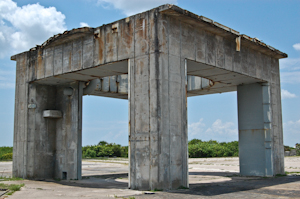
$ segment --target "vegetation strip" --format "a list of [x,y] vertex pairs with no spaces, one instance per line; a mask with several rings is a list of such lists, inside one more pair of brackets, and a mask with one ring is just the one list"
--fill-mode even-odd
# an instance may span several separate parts
[[[207,141],[203,141],[198,139],[194,139],[188,142],[188,150],[190,158],[195,158],[218,157],[238,157],[239,153],[239,145],[238,141],[228,142],[220,142],[213,140]],[[113,157],[121,157],[128,158],[128,146],[122,146],[118,144],[112,143],[108,143],[105,141],[101,141],[96,145],[89,145],[82,147],[82,158],[104,158]],[[13,147],[8,147],[0,147],[0,161],[11,161],[13,157]],[[300,157],[300,145],[298,142],[295,147],[284,146],[284,150],[287,151],[294,149],[296,150],[296,155]]]

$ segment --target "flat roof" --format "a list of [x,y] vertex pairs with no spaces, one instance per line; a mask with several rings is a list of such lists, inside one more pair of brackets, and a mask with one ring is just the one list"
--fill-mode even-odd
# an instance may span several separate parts
[[[203,16],[200,16],[172,4],[165,4],[160,6],[144,12],[147,12],[153,10],[157,10],[162,13],[178,19],[188,24],[192,24],[202,28],[207,31],[222,36],[226,38],[235,38],[240,37],[242,45],[243,45],[271,56],[279,59],[288,57],[288,55],[271,46],[264,43],[256,38],[252,38],[244,34],[240,34],[239,32],[235,30]],[[30,49],[29,51],[34,51],[39,48],[43,48],[52,45],[63,42],[61,41],[66,42],[86,35],[93,34],[96,29],[100,27],[105,26],[116,23],[124,19],[119,20],[109,24],[105,24],[96,28],[92,28],[88,27],[73,29],[60,34],[55,35],[51,37],[41,45],[37,45],[36,47]],[[11,60],[16,60],[15,55],[11,57]],[[141,14],[139,13],[130,17],[135,16]]]

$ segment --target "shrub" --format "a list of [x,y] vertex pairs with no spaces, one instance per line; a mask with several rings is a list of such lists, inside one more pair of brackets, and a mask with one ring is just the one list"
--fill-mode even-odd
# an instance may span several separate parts
[[189,157],[192,158],[211,157],[223,157],[234,156],[238,156],[238,142],[236,141],[227,143],[225,142],[220,143],[216,141],[212,140],[208,141],[203,141],[196,139],[192,139],[188,144]]
[[13,147],[9,147],[3,146],[5,147],[0,147],[0,157],[5,154],[9,153],[13,153]]
[[199,144],[197,143],[202,143],[202,141],[198,139],[194,139],[188,142],[189,145]]
[[12,155],[13,151],[13,147],[7,147],[3,146],[5,147],[0,147],[0,160],[12,160],[13,154]]
[[96,157],[96,152],[95,151],[91,149],[87,149],[85,152],[84,157],[88,157],[92,158]]
[[12,160],[13,158],[13,153],[9,153],[2,155],[0,158],[0,160]]
[[103,145],[105,146],[101,145],[97,145],[99,146],[96,146],[97,157],[99,157],[112,156],[113,154],[113,152],[112,147],[107,146]]
[[300,143],[297,143],[296,146],[296,155],[299,156],[300,156]]
[[128,157],[128,146],[124,146],[122,147],[121,148],[121,157]]
[[109,144],[105,141],[101,141],[97,144],[100,145],[106,145]]
[[284,151],[290,151],[295,148],[288,146],[284,146]]
[[[83,158],[90,157],[104,157],[108,156],[110,157],[114,156],[119,157],[128,157],[128,146],[123,146],[113,143],[108,143],[105,141],[101,141],[97,144],[99,145],[90,145],[82,147],[82,154]],[[94,153],[95,151],[95,155]]]

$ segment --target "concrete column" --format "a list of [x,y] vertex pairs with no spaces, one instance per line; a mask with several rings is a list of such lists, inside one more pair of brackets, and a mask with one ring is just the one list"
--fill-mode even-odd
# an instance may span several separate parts
[[[27,59],[27,54],[22,54],[17,56],[17,73],[15,105],[14,136],[13,167],[13,176],[25,178],[42,179],[58,178],[62,179],[64,176],[63,172],[65,172],[66,179],[81,179],[81,143],[82,83],[78,82],[72,84],[66,87],[71,87],[73,91],[72,95],[64,95],[63,91],[66,86],[62,87],[29,83],[30,75],[30,63]],[[62,113],[62,119],[55,115],[45,115],[45,110],[54,110],[55,113]]]
[[[82,110],[83,82],[76,82],[69,86],[59,87],[57,89],[56,105],[58,110],[61,110],[63,117],[57,121],[56,126],[56,148],[55,171],[55,178],[64,179],[81,179],[81,172],[82,168],[81,164],[82,154]],[[72,95],[68,95],[71,93],[64,93],[64,89],[73,90]]]
[[155,53],[148,56],[143,56],[129,61],[129,80],[130,84],[129,93],[129,156],[130,160],[129,187],[132,189],[146,190],[163,189],[176,189],[181,186],[188,187],[188,163],[187,138],[186,75],[185,62],[178,57],[168,55],[161,53]]
[[[278,98],[278,96],[271,95],[271,86],[267,83],[258,84],[257,82],[253,84],[241,85],[237,87],[238,99],[238,113],[239,135],[239,151],[240,171],[241,175],[262,176],[272,176],[277,174],[274,170],[274,155],[278,158],[278,151],[274,149],[274,140],[278,141],[276,137],[274,139],[274,132],[272,127],[274,122],[272,120],[274,114],[280,114],[273,111],[274,107],[278,105],[271,103],[271,97],[275,97]],[[281,142],[282,149],[283,151],[283,145]],[[282,134],[282,129],[280,133]]]
[[43,110],[55,109],[55,98],[56,88],[52,86],[40,85],[32,83],[29,83],[28,78],[29,80],[31,75],[30,68],[32,64],[27,58],[25,53],[17,56],[16,79],[15,111],[14,128],[13,174],[13,176],[25,178],[44,179],[53,177],[54,170],[55,150],[55,120],[51,119],[47,119],[43,117]]
[[[28,96],[21,96],[19,92],[15,94],[19,96],[18,100],[22,100],[26,101],[23,105],[22,103],[23,108],[19,108],[20,105],[16,102],[15,108],[16,107],[14,139],[14,148],[13,175],[24,178],[42,179],[53,178],[54,172],[55,158],[56,120],[49,118],[43,118],[43,110],[51,110],[55,109],[55,100],[56,88],[52,86],[33,84],[26,84],[27,88]],[[26,111],[26,115],[23,117],[22,111]],[[20,125],[22,129],[18,128]]]

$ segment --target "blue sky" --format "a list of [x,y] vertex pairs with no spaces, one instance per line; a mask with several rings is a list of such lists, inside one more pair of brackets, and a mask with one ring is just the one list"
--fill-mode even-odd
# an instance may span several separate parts
[[[288,54],[289,58],[280,61],[281,71],[282,104],[284,139],[284,145],[294,146],[296,142],[300,143],[300,24],[300,0],[246,0],[240,1],[234,0],[113,0],[16,0],[0,0],[0,102],[1,106],[0,113],[0,146],[13,146],[13,133],[15,78],[15,62],[10,60],[11,55],[28,50],[37,44],[41,44],[54,34],[87,25],[91,27],[97,27],[154,7],[167,3],[175,4],[196,14],[205,16],[247,35],[258,38],[264,42]],[[237,100],[236,92],[217,94],[188,98],[188,108],[189,140],[195,138],[206,140],[212,139],[220,141],[229,141],[238,140],[237,113]],[[83,100],[83,145],[97,144],[101,140],[127,145],[128,141],[128,101],[124,100],[100,97],[85,96]]]

